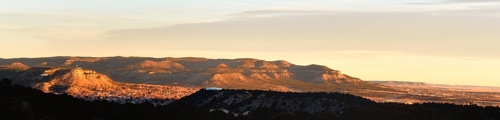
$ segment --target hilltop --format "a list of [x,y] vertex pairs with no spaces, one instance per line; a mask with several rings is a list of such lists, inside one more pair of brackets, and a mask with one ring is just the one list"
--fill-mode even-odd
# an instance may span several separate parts
[[[250,58],[230,59],[213,59],[193,57],[175,58],[168,57],[164,58],[138,57],[47,57],[45,58],[26,58],[0,59],[0,78],[10,78],[16,84],[39,89],[45,92],[60,94],[64,93],[89,100],[103,99],[115,101],[122,103],[126,101],[139,102],[163,100],[177,100],[193,93],[198,89],[210,87],[217,87],[227,89],[266,90],[285,92],[334,92],[347,93],[363,97],[378,102],[397,102],[406,103],[441,102],[460,104],[468,104],[473,102],[483,106],[493,106],[500,105],[499,97],[500,93],[496,92],[497,88],[488,88],[491,92],[463,91],[472,88],[458,89],[454,86],[448,86],[435,88],[423,83],[401,82],[367,82],[326,66],[313,64],[309,65],[297,65],[284,60],[269,61]],[[169,103],[161,101],[157,104]]]
[[48,57],[46,58],[26,58],[0,59],[0,77],[12,79],[14,83],[39,89],[45,92],[58,93],[65,93],[81,98],[85,98],[89,97],[103,99],[130,98],[173,99],[178,99],[195,92],[196,89],[208,87],[217,87],[231,89],[270,90],[288,92],[317,92],[321,91],[328,92],[344,92],[348,91],[355,93],[364,89],[383,90],[388,90],[372,83],[362,81],[361,79],[344,74],[339,71],[320,65],[306,65],[308,66],[297,65],[283,60],[273,61],[268,61],[250,58],[232,59],[212,59],[191,57],[179,58],[119,57]]
[[196,58],[192,57],[184,58],[158,58],[136,57],[104,57],[100,58],[90,57],[51,57],[47,58],[30,58],[8,59],[0,59],[0,65],[5,64],[20,64],[20,68],[28,69],[30,67],[74,68],[75,66],[96,71],[108,75],[111,79],[122,82],[137,83],[196,85],[204,85],[209,84],[217,86],[222,86],[226,83],[235,81],[260,80],[295,80],[312,83],[321,84],[351,84],[364,83],[359,79],[342,73],[338,70],[331,69],[325,66],[315,65],[302,66],[293,64],[283,60],[275,61],[268,61],[249,58],[235,59],[218,59]]
[[79,68],[75,68],[67,69],[69,68],[39,67],[32,67],[26,70],[8,69],[4,69],[0,71],[0,76],[5,78],[14,79],[13,83],[37,89],[47,93],[66,94],[81,98],[85,98],[90,100],[99,99],[116,100],[114,101],[123,103],[125,99],[148,99],[171,100],[176,100],[187,95],[194,93],[197,89],[176,86],[164,85],[138,84],[127,83],[121,82],[117,82],[109,78],[107,75],[91,70]]
[[304,93],[284,92],[253,90],[209,90],[201,89],[201,90],[191,95],[174,102],[171,104],[179,104],[208,109],[225,109],[235,113],[244,113],[255,110],[258,108],[263,107],[275,109],[288,112],[304,111],[310,113],[322,111],[330,111],[338,113],[341,113],[345,108],[354,106],[363,107],[367,107],[375,104],[375,102],[361,97],[348,94],[336,93],[316,92]]

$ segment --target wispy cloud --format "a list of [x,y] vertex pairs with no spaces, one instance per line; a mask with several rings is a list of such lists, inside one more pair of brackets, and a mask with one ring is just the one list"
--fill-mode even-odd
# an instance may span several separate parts
[[439,15],[416,12],[381,12],[377,13],[363,12],[336,12],[321,14],[308,14],[283,16],[248,18],[222,21],[210,23],[183,24],[165,27],[138,29],[116,30],[107,32],[108,39],[118,41],[126,41],[132,44],[137,43],[142,44],[146,41],[157,44],[149,45],[172,50],[187,50],[192,49],[214,51],[275,51],[279,52],[294,51],[307,51],[311,52],[344,50],[351,51],[382,51],[401,52],[412,54],[439,56],[482,57],[498,58],[499,50],[496,45],[500,43],[500,36],[494,31],[500,31],[499,17],[478,16],[472,17],[460,14],[452,15]]
[[448,0],[444,2],[459,2],[463,3],[478,2],[500,2],[499,0]]
[[245,17],[264,16],[269,16],[284,15],[288,15],[307,14],[313,14],[324,13],[328,13],[335,12],[332,10],[307,10],[289,9],[284,9],[280,10],[262,10],[244,11],[244,12],[225,14],[229,16]]
[[445,4],[456,4],[473,3],[500,3],[500,1],[498,0],[444,0],[444,1],[428,2],[410,2],[406,4],[422,5],[428,5]]

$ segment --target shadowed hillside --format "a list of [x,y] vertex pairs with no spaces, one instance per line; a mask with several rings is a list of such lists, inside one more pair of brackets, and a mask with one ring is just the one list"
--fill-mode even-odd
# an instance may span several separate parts
[[326,93],[322,92],[314,93],[304,93],[282,92],[271,91],[249,90],[205,90],[203,89],[191,95],[174,102],[173,104],[181,104],[203,108],[212,109],[226,109],[236,113],[243,113],[254,110],[260,107],[264,107],[276,109],[289,112],[302,111],[312,113],[320,111],[332,111],[340,114],[342,110],[350,106],[357,106],[366,107],[375,104],[373,101],[348,94],[336,93]]
[[195,58],[158,58],[136,57],[51,57],[47,58],[28,58],[6,59],[0,59],[0,68],[5,69],[13,69],[24,70],[30,67],[72,68],[76,66],[96,71],[105,74],[114,80],[121,82],[140,83],[163,84],[172,84],[205,85],[209,84],[213,86],[229,84],[232,82],[244,82],[250,80],[296,80],[310,83],[323,84],[359,84],[364,82],[357,78],[346,75],[337,70],[334,70],[324,66],[316,65],[300,66],[282,60],[278,61],[267,61],[249,58],[237,59],[217,59]]
[[50,57],[46,58],[28,58],[0,59],[0,77],[12,79],[14,83],[39,89],[45,92],[60,93],[65,93],[81,98],[90,97],[104,99],[120,99],[124,97],[141,98],[178,99],[192,93],[197,89],[208,87],[218,87],[232,89],[265,90],[303,92],[315,92],[322,91],[326,92],[359,91],[364,89],[383,90],[388,90],[388,88],[382,88],[372,83],[366,82],[354,77],[344,74],[339,71],[320,65],[306,65],[308,66],[295,65],[284,60],[274,61],[267,61],[249,58],[233,59],[214,59],[187,57],[185,58],[159,58],[137,57]]
[[[500,108],[496,107],[483,107],[472,105],[469,106],[437,103],[429,103],[408,105],[392,103],[388,104],[374,103],[361,98],[346,94],[330,93],[283,93],[268,91],[256,91],[234,90],[212,91],[201,90],[196,94],[184,98],[180,102],[163,106],[154,106],[148,103],[136,104],[121,104],[104,101],[86,101],[74,98],[65,94],[58,95],[45,93],[41,91],[17,85],[12,85],[11,81],[7,79],[3,79],[0,83],[0,119],[44,119],[48,120],[55,119],[100,119],[105,120],[128,119],[156,119],[160,120],[167,119],[186,119],[209,120],[280,120],[284,119],[291,120],[330,120],[334,119],[343,120],[366,119],[376,119],[435,120],[455,120],[459,119],[466,120],[485,120],[500,119]],[[264,104],[247,112],[247,115],[235,114],[224,109],[214,109],[210,110],[209,108],[218,108],[228,102],[238,103],[238,99],[251,102],[239,102],[245,104],[229,104],[234,107],[226,107],[230,109],[254,103],[254,102]],[[295,100],[304,103],[312,103],[313,108],[323,108],[324,110],[311,113],[302,111],[292,107],[295,104],[286,102]],[[342,103],[343,108],[341,114],[337,109],[329,110],[328,102],[315,103],[323,100],[339,101],[331,104]],[[253,94],[260,94],[258,98],[249,98],[239,94],[247,92]],[[276,100],[283,103],[273,106],[272,100]],[[180,103],[197,103],[190,106],[185,106]],[[207,101],[215,101],[214,103],[208,104],[203,104]],[[306,101],[310,98],[314,98],[317,101]],[[317,104],[326,104],[322,106],[317,106]],[[295,109],[295,112],[290,112],[291,109]],[[270,108],[265,105],[271,104]],[[202,96],[201,93],[208,93]],[[271,100],[269,102],[261,100]]]

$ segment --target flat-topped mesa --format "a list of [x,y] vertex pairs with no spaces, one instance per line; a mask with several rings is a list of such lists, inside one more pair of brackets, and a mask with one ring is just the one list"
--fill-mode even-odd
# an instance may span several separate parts
[[182,61],[195,62],[199,62],[208,61],[208,60],[207,58],[191,57],[174,58],[172,58],[168,57],[170,58],[165,58],[165,61]]
[[75,62],[96,62],[102,60],[102,58],[70,58],[63,64],[66,65],[70,65]]
[[25,70],[29,69],[30,67],[20,62],[14,62],[9,65],[0,65],[0,68],[9,69]]
[[133,84],[116,82],[112,80],[105,75],[92,70],[89,70],[80,68],[68,69],[63,69],[39,68],[33,67],[35,68],[29,68],[42,72],[45,70],[45,72],[54,72],[52,77],[39,77],[42,78],[47,78],[47,80],[39,81],[32,85],[33,88],[39,89],[47,93],[65,93],[75,97],[81,98],[88,97],[94,98],[101,99],[108,97],[119,97],[119,96],[132,98],[137,99],[149,98],[160,99],[180,99],[180,98],[195,92],[198,89],[194,88],[186,88],[182,87],[157,85],[141,84]]
[[140,68],[152,68],[169,69],[184,69],[185,67],[179,63],[168,60],[166,60],[158,62],[150,60],[146,60],[142,62],[131,66],[131,67]]
[[62,74],[51,79],[49,81],[37,83],[34,87],[40,89],[45,92],[63,93],[64,92],[70,94],[79,94],[79,92],[88,92],[93,90],[91,89],[119,89],[119,87],[109,78],[105,75],[96,72],[91,70],[86,70],[79,68],[73,68],[75,69],[56,71]]
[[[74,68],[76,69],[72,69],[69,74],[67,74],[64,76],[62,77],[68,77],[68,79],[73,79],[72,82],[74,82],[76,84],[95,84],[93,83],[102,84],[108,84],[112,83],[112,80],[107,77],[106,75],[100,74],[95,71],[91,70],[86,70],[79,68]],[[78,83],[81,82],[83,83]]]
[[99,76],[96,71],[90,70],[85,70],[81,68],[76,68],[71,70],[71,74],[74,76],[89,78],[94,78]]
[[9,66],[15,68],[20,68],[27,69],[30,67],[20,62],[14,62]]
[[[33,67],[44,67],[45,69],[29,73],[45,81],[54,77],[61,76],[71,71],[70,66],[61,66],[65,61],[69,62],[73,65],[77,64],[86,68],[101,72],[113,79],[121,82],[158,84],[163,85],[176,83],[180,85],[203,85],[209,83],[213,80],[220,81],[228,81],[232,84],[236,84],[241,80],[245,80],[249,83],[256,83],[268,81],[274,84],[281,84],[278,80],[288,83],[287,80],[303,82],[308,82],[318,84],[331,84],[336,83],[347,84],[354,82],[361,81],[359,79],[345,75],[337,71],[321,65],[295,65],[289,62],[282,60],[272,61],[268,61],[250,58],[228,59],[213,59],[189,57],[185,58],[161,58],[139,57],[105,57],[101,58],[81,57],[56,57],[52,58],[15,59],[7,61],[3,61],[0,63],[10,63],[13,61],[18,61],[28,65],[33,65]],[[75,76],[80,75],[84,77],[96,77],[100,74],[91,74],[94,72],[83,72],[83,74],[75,73]],[[28,83],[33,78],[26,78],[24,82]],[[55,70],[49,71],[53,68],[59,68],[65,70]],[[39,66],[41,62],[46,62],[44,66]],[[53,72],[55,71],[66,71],[64,72]],[[10,70],[14,72],[17,70]]]

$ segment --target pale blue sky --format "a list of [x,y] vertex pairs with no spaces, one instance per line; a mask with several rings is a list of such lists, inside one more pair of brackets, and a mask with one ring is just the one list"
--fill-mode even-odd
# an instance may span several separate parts
[[3,45],[0,49],[0,58],[62,56],[140,56],[163,57],[181,57],[192,56],[214,58],[233,58],[250,57],[268,60],[284,59],[297,64],[322,64],[365,80],[390,80],[419,81],[433,83],[500,86],[500,47],[500,33],[500,1],[496,0],[302,0],[288,1],[250,0],[227,1],[187,0],[180,1],[150,0],[88,0],[84,1],[70,0],[0,0],[0,41]]

